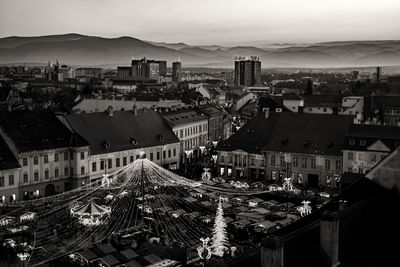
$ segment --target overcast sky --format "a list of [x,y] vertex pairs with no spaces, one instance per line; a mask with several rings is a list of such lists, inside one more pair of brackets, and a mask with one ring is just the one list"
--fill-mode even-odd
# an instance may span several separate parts
[[257,43],[256,41],[277,42],[305,42],[346,40],[400,39],[400,0],[238,0],[79,0],[0,0],[0,36],[30,36],[69,33],[77,33],[107,37],[130,36],[146,40],[172,42],[185,42],[191,44],[236,44]]

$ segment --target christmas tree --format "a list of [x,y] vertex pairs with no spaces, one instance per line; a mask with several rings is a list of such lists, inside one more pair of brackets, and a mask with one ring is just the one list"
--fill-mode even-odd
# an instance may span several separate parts
[[213,235],[211,239],[212,243],[211,245],[212,251],[213,254],[221,257],[225,254],[224,253],[228,248],[229,244],[226,230],[226,226],[227,226],[223,215],[224,215],[223,211],[221,198],[220,197],[216,215],[213,231]]

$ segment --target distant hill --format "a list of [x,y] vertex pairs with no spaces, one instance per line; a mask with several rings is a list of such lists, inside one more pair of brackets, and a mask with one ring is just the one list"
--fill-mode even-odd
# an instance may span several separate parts
[[259,56],[262,62],[262,68],[271,68],[275,67],[286,68],[298,67],[309,68],[356,67],[373,66],[377,65],[384,66],[400,65],[400,40],[374,41],[351,41],[304,44],[273,44],[267,47],[246,46],[226,47],[215,45],[192,46],[184,43],[172,43],[144,41],[133,37],[106,38],[94,36],[89,36],[72,33],[70,34],[28,37],[13,36],[0,39],[0,64],[11,63],[20,63],[39,62],[44,63],[58,59],[60,63],[82,66],[103,66],[114,67],[118,65],[129,65],[132,57],[137,58],[143,57],[167,60],[170,66],[170,62],[180,59],[185,67],[210,67],[233,68],[233,57],[238,56]]

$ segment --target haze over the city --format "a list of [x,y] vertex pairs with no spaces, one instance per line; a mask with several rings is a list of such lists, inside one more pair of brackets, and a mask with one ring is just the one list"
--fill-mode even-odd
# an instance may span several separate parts
[[199,1],[195,0],[149,0],[145,1],[131,0],[71,0],[67,1],[49,0],[0,0],[0,37],[13,36],[36,36],[76,32],[82,34],[107,37],[131,36],[144,40],[170,42],[184,42],[190,44],[253,45],[278,42],[318,42],[340,40],[381,40],[400,39],[399,27],[400,23],[400,2],[396,0],[324,0],[308,0],[304,1],[292,0],[271,1],[267,0],[222,0],[218,1],[208,0]]

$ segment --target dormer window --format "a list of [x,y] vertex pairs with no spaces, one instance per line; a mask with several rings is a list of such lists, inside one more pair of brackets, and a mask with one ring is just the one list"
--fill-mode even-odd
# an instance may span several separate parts
[[355,145],[355,140],[354,139],[350,139],[349,142],[350,145]]
[[164,136],[160,134],[158,136],[157,134],[157,139],[162,142],[164,141]]
[[103,144],[104,148],[108,150],[109,148],[110,150],[110,142],[108,141],[107,141],[103,142]]
[[137,140],[134,138],[130,138],[130,142],[129,140],[130,144],[135,145],[137,145]]
[[360,140],[360,144],[361,146],[365,146],[366,145],[366,141],[364,140]]

